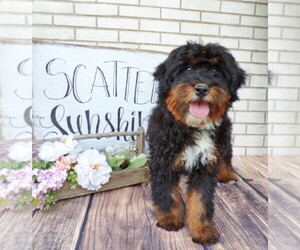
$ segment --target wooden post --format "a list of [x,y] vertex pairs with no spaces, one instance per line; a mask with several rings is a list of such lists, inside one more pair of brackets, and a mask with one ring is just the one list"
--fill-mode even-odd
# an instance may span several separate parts
[[[139,131],[132,131],[134,132],[129,131],[127,132],[114,132],[98,134],[93,134],[79,135],[75,135],[74,138],[76,140],[95,139],[98,139],[111,137],[124,136],[130,136],[139,135]],[[40,140],[34,140],[33,144],[36,145],[41,144],[45,142],[49,142],[60,141],[61,137],[59,137],[57,138],[46,139]]]
[[143,128],[144,127],[139,127],[137,131],[138,132],[137,139],[137,153],[138,155],[144,153],[145,149],[145,132]]

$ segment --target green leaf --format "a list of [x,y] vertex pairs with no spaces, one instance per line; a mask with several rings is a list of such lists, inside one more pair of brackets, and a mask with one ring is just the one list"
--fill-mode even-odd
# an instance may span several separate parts
[[43,210],[46,211],[48,211],[52,205],[56,204],[57,200],[57,197],[58,191],[50,191],[48,194],[48,196],[45,202]]
[[12,169],[16,170],[21,169],[26,165],[26,162],[22,162],[10,161],[6,161],[0,160],[0,170],[3,169]]
[[70,187],[71,189],[75,189],[76,188],[78,184],[77,179],[77,174],[74,172],[76,171],[70,170],[68,173],[67,181],[70,182]]
[[33,183],[37,181],[37,176],[36,175],[32,175],[32,181]]
[[2,207],[9,205],[10,201],[9,199],[5,198],[6,199],[1,199],[0,202],[0,206],[4,206]]
[[24,206],[30,204],[31,198],[31,192],[27,191],[28,192],[23,192],[21,195],[21,197],[19,197],[15,206],[15,208],[17,211],[21,210]]
[[122,165],[126,158],[126,156],[124,155],[119,154],[114,156],[108,156],[107,154],[107,161],[110,167],[111,166],[114,170],[114,168],[118,168]]
[[35,207],[39,205],[40,203],[39,199],[33,199],[32,202],[32,206]]
[[38,168],[37,169],[45,170],[49,169],[53,166],[53,162],[47,162],[40,160],[42,161],[33,161],[32,164],[32,169]]
[[147,156],[145,154],[141,154],[136,157],[133,157],[130,161],[128,168],[128,169],[132,169],[139,168],[143,166],[147,163]]

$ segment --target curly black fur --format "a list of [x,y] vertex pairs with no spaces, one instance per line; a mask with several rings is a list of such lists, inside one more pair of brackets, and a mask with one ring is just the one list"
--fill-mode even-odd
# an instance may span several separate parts
[[[153,77],[159,82],[157,106],[153,110],[150,117],[147,135],[150,151],[150,177],[153,202],[162,218],[166,218],[171,215],[175,204],[173,190],[178,184],[181,174],[189,175],[187,192],[199,194],[200,202],[204,212],[195,216],[199,221],[199,226],[211,221],[214,213],[213,199],[215,186],[217,182],[216,178],[221,164],[225,164],[228,171],[232,170],[231,160],[232,156],[231,134],[232,126],[231,122],[227,115],[228,110],[234,101],[238,100],[237,91],[241,85],[245,83],[245,73],[238,65],[233,57],[227,49],[217,44],[210,44],[204,45],[193,43],[188,43],[171,52],[166,60],[157,67]],[[205,134],[210,136],[212,144],[212,155],[206,157],[205,152],[198,151],[192,166],[187,167],[187,150],[200,142],[201,138],[206,138]],[[211,110],[206,118],[195,118],[196,124],[189,125],[188,119],[190,102],[207,101]],[[217,239],[210,235],[206,240],[204,233],[195,236],[196,226],[189,225],[193,241],[205,244],[214,243]],[[193,89],[199,84],[209,87],[211,99],[202,95],[196,96]],[[163,221],[158,221],[158,225],[169,230],[171,225],[163,227]],[[182,157],[182,164],[175,162],[178,157]],[[173,224],[172,219],[168,219],[167,224]]]

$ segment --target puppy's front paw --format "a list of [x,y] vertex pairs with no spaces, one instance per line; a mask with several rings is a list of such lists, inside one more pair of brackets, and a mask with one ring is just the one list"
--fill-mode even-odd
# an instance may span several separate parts
[[238,180],[237,176],[234,172],[228,171],[224,173],[218,175],[217,178],[218,182],[232,184],[236,183]]
[[184,225],[183,221],[179,219],[178,220],[178,216],[171,216],[169,215],[164,218],[159,220],[156,224],[157,226],[168,231],[177,231],[183,227]]
[[192,238],[193,242],[200,244],[201,244],[204,246],[213,244],[217,243],[220,237],[220,235],[216,229],[212,224],[207,224],[205,225],[201,225],[197,231],[192,233]]

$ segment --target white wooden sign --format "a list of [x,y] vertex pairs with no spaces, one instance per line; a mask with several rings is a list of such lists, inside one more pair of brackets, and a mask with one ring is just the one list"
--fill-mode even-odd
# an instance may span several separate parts
[[31,139],[32,135],[32,58],[32,45],[18,45],[0,44],[0,122],[1,140],[11,140],[24,138]]
[[[147,122],[150,112],[156,101],[156,91],[157,83],[153,79],[152,73],[157,65],[165,59],[166,55],[160,54],[124,51],[98,48],[96,49],[71,46],[35,45],[33,49],[33,110],[34,138],[39,139],[55,137],[65,134],[88,134],[112,132],[135,131],[140,125],[147,129]],[[127,141],[131,139],[127,137],[118,137],[118,141]]]

